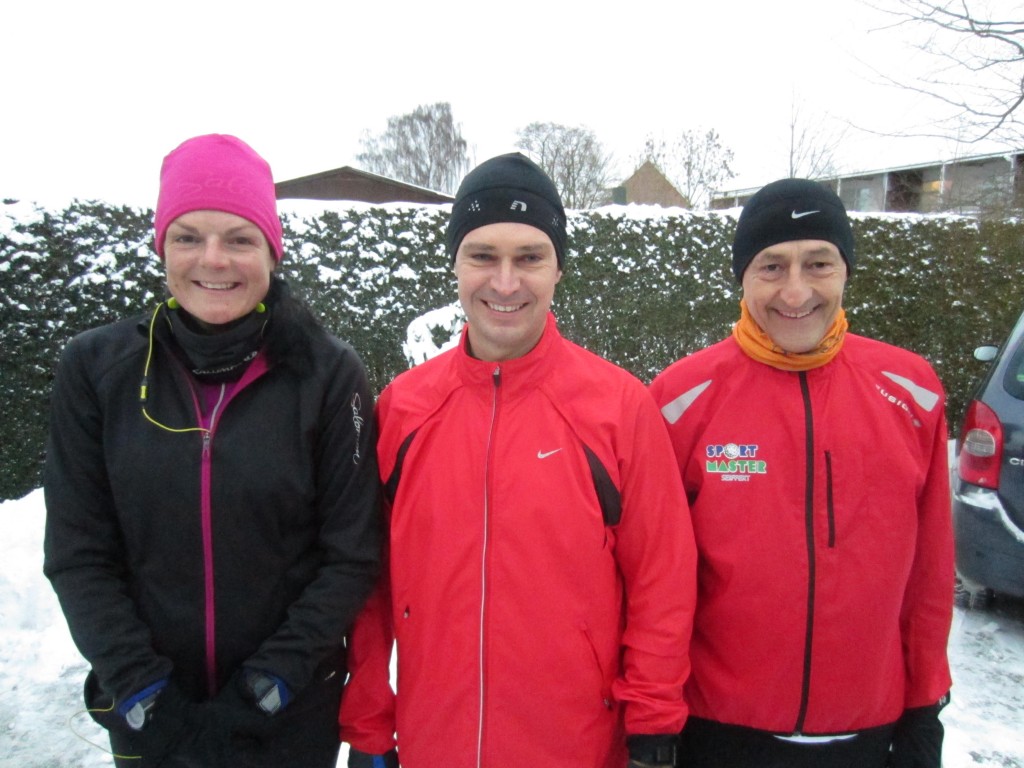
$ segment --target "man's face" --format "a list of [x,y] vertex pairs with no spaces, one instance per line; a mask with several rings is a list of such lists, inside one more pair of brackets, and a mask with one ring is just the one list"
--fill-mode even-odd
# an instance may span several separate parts
[[543,332],[556,285],[563,274],[558,267],[555,248],[547,234],[524,223],[502,222],[483,226],[469,232],[459,245],[454,264],[460,301],[469,322],[468,337],[470,352],[476,358],[489,361],[505,361],[523,356],[535,346]]
[[822,240],[801,240],[781,243],[768,247],[757,254],[744,272],[742,280],[743,295],[750,314],[761,329],[766,332],[775,344],[790,353],[802,353],[814,350],[828,331],[841,307],[843,292],[847,276],[847,266],[835,245]]

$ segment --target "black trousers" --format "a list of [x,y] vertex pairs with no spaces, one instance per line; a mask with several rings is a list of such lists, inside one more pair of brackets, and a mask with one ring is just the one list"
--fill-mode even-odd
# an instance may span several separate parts
[[783,740],[768,732],[691,717],[681,732],[678,763],[681,768],[886,768],[895,725],[889,725],[861,731],[851,738],[820,743],[801,743]]

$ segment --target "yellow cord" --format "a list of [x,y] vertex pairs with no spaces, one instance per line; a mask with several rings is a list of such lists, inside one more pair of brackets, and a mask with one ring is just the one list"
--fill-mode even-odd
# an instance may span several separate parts
[[69,729],[74,736],[92,747],[112,756],[116,759],[129,760],[137,760],[142,759],[142,755],[124,755],[118,754],[100,744],[97,743],[84,736],[75,728],[74,719],[84,714],[88,714],[94,712],[104,713],[113,711],[113,703],[110,707],[102,709],[98,708],[81,710],[72,714],[68,719],[67,723]]
[[[124,755],[118,754],[100,744],[96,743],[84,736],[75,728],[74,719],[84,714],[97,713],[105,713],[113,711],[114,704],[107,708],[94,708],[82,710],[74,713],[68,718],[68,726],[73,735],[82,741],[116,759],[127,760],[137,760],[142,759],[142,755]],[[148,373],[152,359],[154,347],[154,333],[155,325],[160,309],[165,304],[161,303],[157,305],[151,317],[148,335],[148,347],[143,376],[143,382],[140,389],[140,398],[144,404],[148,395]],[[195,431],[209,433],[209,429],[202,427],[178,428],[171,428],[161,423],[150,416],[143,405],[142,412],[146,419],[161,429],[174,433],[182,433]],[[166,303],[169,307],[173,308],[173,298]]]
[[[140,387],[140,399],[143,403],[141,410],[143,415],[149,422],[166,431],[173,433],[201,432],[209,434],[210,430],[204,427],[172,428],[158,421],[148,414],[145,405],[148,395],[148,376],[154,349],[154,330],[158,314],[164,303],[157,305],[151,317],[148,334],[148,347],[143,376],[143,382]],[[172,308],[173,298],[166,302],[168,307]]]

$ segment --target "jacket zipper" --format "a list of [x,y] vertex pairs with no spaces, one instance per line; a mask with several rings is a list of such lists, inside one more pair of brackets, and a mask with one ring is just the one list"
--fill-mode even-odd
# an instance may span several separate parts
[[489,532],[490,504],[490,477],[491,463],[498,412],[501,380],[501,369],[499,365],[491,372],[494,387],[492,395],[492,412],[488,435],[484,474],[483,536],[481,566],[481,596],[479,622],[479,707],[476,768],[481,768],[483,764],[482,755],[485,705],[485,631],[487,580],[487,563]]
[[211,411],[208,423],[204,420],[203,413],[196,387],[184,366],[179,364],[179,368],[183,373],[187,390],[191,396],[197,421],[197,427],[202,433],[200,475],[200,507],[202,542],[204,566],[204,643],[206,659],[206,679],[208,695],[212,698],[217,692],[215,579],[214,575],[212,521],[212,442],[220,412],[233,397],[238,392],[264,373],[267,368],[262,356],[257,356],[233,388],[228,397],[226,384],[221,384],[218,399]]
[[799,734],[803,729],[808,707],[812,657],[816,572],[814,532],[814,436],[813,415],[806,371],[800,371],[799,378],[804,407],[805,431],[805,528],[808,564],[807,612],[801,698],[794,733]]
[[[214,575],[212,521],[212,466],[211,452],[213,436],[219,411],[224,401],[226,387],[222,383],[218,400],[211,411],[208,426],[203,433],[201,469],[201,522],[203,545],[204,573],[205,640],[207,684],[208,696],[213,697],[217,692],[215,587]],[[200,424],[204,422],[199,411]]]

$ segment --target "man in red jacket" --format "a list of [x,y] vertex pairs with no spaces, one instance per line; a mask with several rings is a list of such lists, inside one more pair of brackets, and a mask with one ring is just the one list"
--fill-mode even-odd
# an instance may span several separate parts
[[698,600],[691,647],[692,673],[685,690],[691,716],[681,736],[680,763],[688,768],[939,767],[942,735],[938,714],[951,686],[945,648],[952,614],[953,559],[943,390],[927,362],[908,351],[849,333],[842,303],[844,286],[854,263],[854,240],[845,208],[833,191],[811,180],[783,179],[760,190],[741,211],[733,246],[733,271],[742,286],[741,316],[729,338],[670,366],[651,385],[666,420],[691,508],[698,549]]
[[[649,393],[633,376],[561,337],[549,307],[563,270],[566,246],[565,212],[554,185],[538,166],[519,153],[492,158],[469,173],[458,191],[446,237],[467,322],[458,347],[397,377],[378,400],[380,474],[389,508],[389,576],[355,625],[349,649],[350,678],[340,711],[341,737],[351,744],[349,766],[394,766],[399,756],[405,768],[450,768],[569,765],[582,768],[673,765],[676,735],[687,717],[683,694],[695,589],[695,552],[688,512],[664,423]],[[397,642],[397,697],[388,684],[388,668],[393,636]]]

